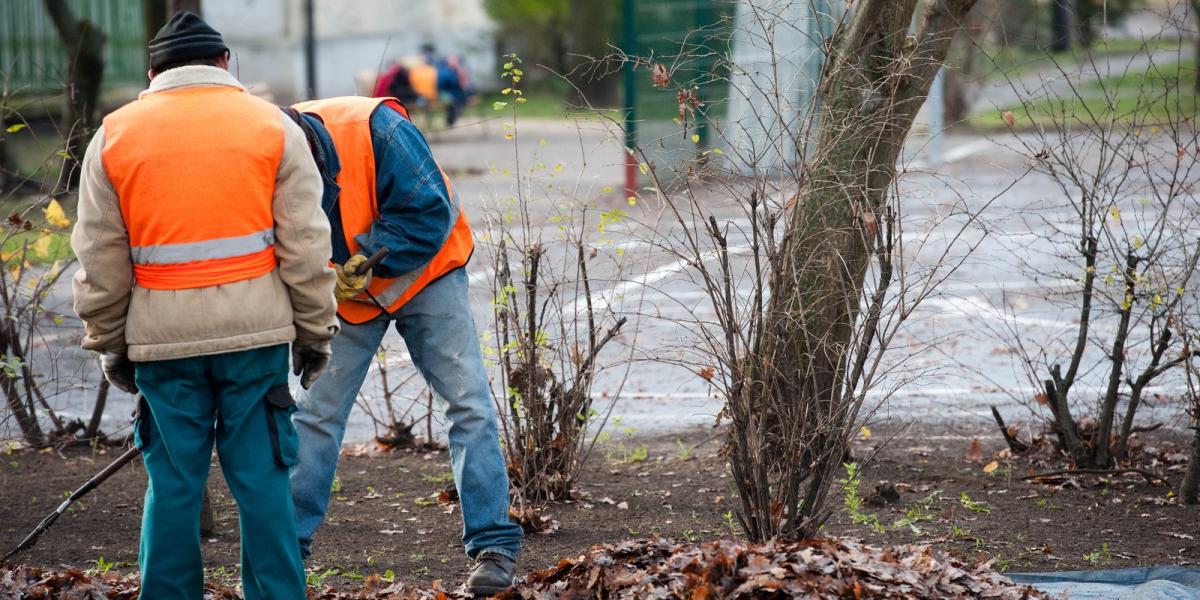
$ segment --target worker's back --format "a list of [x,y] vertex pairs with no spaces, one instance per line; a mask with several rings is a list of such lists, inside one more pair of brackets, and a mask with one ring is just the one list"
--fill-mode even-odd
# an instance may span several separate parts
[[[163,360],[242,350],[305,339],[327,339],[336,323],[329,309],[328,224],[319,208],[320,181],[301,131],[274,106],[247,93],[226,70],[209,66],[183,66],[159,74],[140,98],[107,116],[85,158],[80,200],[80,223],[74,236],[83,269],[76,279],[76,307],[88,326],[84,347],[99,350],[126,347],[132,361]],[[111,305],[111,288],[131,284],[125,305]],[[110,249],[120,233],[121,253]]]
[[276,176],[284,145],[283,129],[275,107],[233,87],[197,86],[147,95],[105,118],[106,140],[102,158],[120,200],[121,212],[129,232],[137,285],[152,289],[187,289],[229,283],[267,274],[275,268],[272,204]]

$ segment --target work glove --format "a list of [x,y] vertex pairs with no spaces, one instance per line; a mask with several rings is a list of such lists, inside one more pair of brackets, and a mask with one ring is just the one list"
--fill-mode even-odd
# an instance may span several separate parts
[[103,375],[110,384],[125,392],[132,394],[137,394],[137,387],[135,381],[134,366],[125,353],[104,352],[100,358],[100,362]]
[[368,287],[371,280],[371,273],[369,269],[364,275],[356,275],[355,271],[368,260],[364,255],[356,254],[349,259],[342,265],[335,265],[334,269],[337,276],[337,283],[335,291],[335,299],[340,303],[359,294]]
[[330,361],[331,355],[330,342],[297,342],[292,343],[293,374],[300,376],[301,386],[305,389],[309,389],[326,369]]

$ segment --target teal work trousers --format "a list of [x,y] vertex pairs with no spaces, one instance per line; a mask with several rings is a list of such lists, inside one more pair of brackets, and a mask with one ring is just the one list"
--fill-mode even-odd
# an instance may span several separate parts
[[297,542],[288,477],[289,467],[296,462],[298,439],[290,418],[295,409],[287,386],[288,346],[279,346],[183,359],[135,363],[135,380],[143,396],[135,438],[142,451],[148,479],[143,515],[139,559],[142,579],[141,598],[151,600],[201,600],[204,578],[200,542],[199,519],[214,441],[226,482],[238,505],[241,534],[241,572],[245,600],[300,600],[305,598],[305,576]]

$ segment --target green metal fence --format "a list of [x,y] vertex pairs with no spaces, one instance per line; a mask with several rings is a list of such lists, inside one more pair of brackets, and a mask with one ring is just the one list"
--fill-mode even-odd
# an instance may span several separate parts
[[[716,115],[721,111],[728,96],[727,74],[721,71],[727,63],[735,3],[730,0],[622,0],[622,49],[630,56],[650,59],[651,64],[661,64],[670,73],[669,85],[655,85],[653,67],[643,63],[635,69],[626,68],[624,82],[626,115],[627,145],[645,150],[660,176],[669,179],[671,170],[691,159],[706,145],[709,135],[703,120],[687,114],[681,121],[677,93],[680,88],[693,90],[702,104],[699,111]],[[626,187],[633,191],[643,183],[638,162],[632,159],[627,167]]]
[[[0,82],[6,82],[9,91],[32,92],[46,92],[63,88],[67,66],[66,53],[41,0],[0,0]],[[146,68],[145,32],[143,24],[143,0],[70,0],[69,4],[78,17],[89,19],[107,35],[105,85],[139,84],[144,81]]]

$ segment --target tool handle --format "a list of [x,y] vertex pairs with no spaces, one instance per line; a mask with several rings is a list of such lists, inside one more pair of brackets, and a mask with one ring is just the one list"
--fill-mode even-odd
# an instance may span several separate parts
[[370,256],[367,261],[363,263],[355,270],[354,275],[359,276],[363,275],[373,268],[387,256],[390,252],[389,248],[383,247]]

